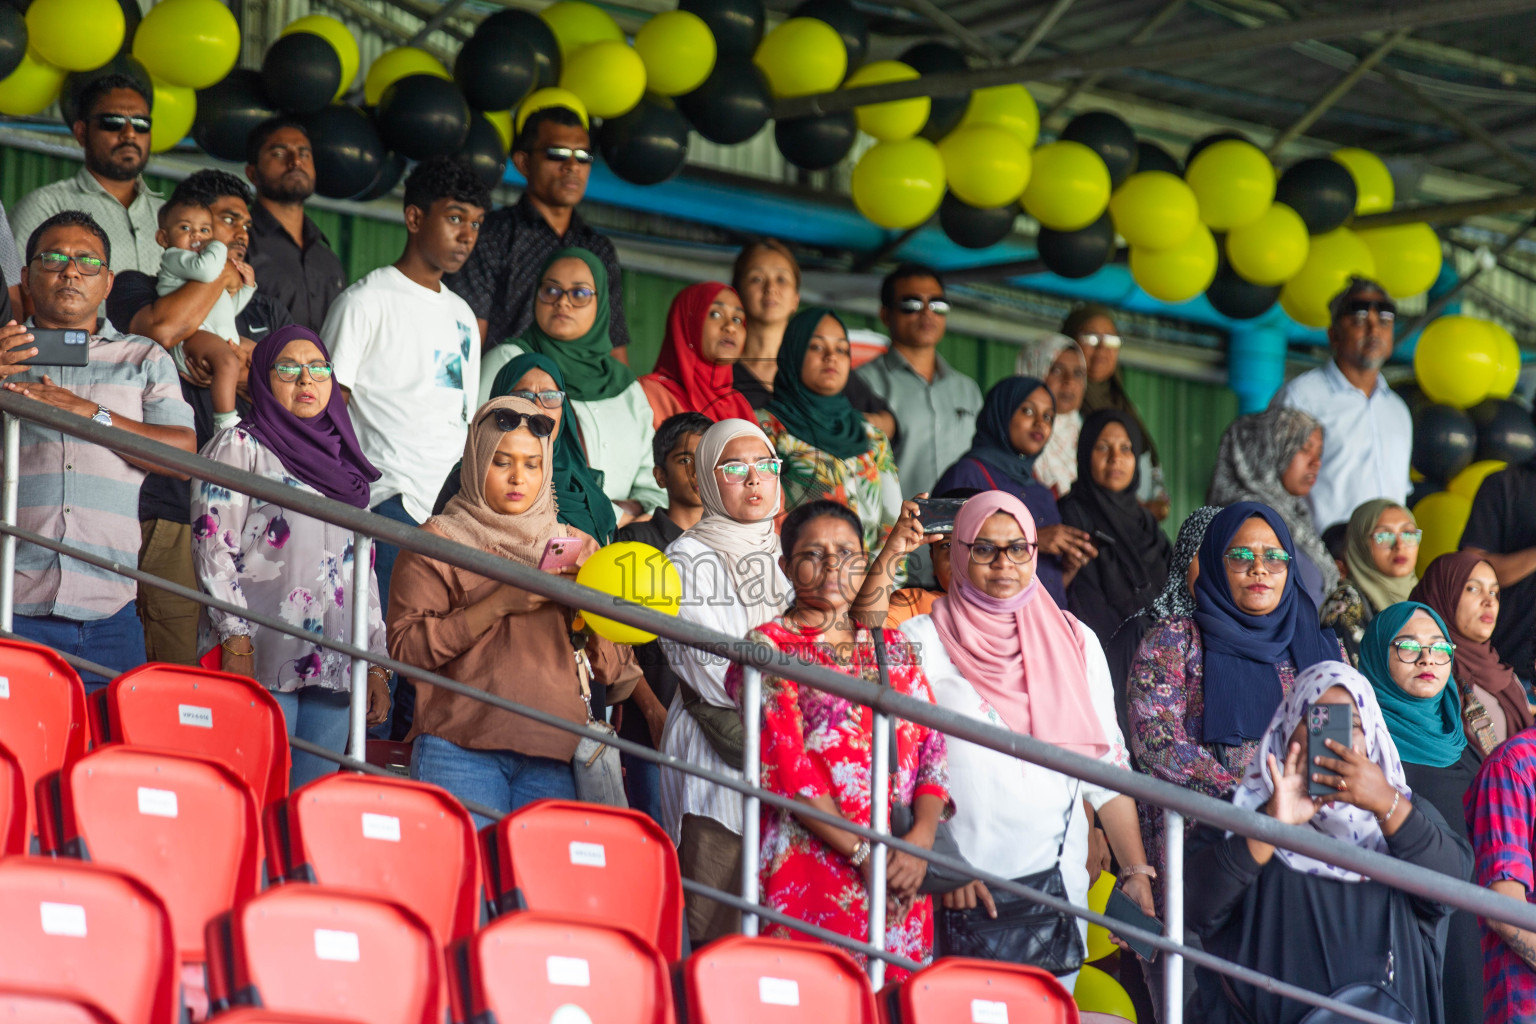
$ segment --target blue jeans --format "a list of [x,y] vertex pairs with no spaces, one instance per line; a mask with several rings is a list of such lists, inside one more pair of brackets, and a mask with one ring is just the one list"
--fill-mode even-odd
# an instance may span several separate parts
[[[370,727],[369,736],[376,739],[404,739],[409,732],[414,715],[414,685],[391,674],[388,684],[391,697],[391,709],[385,723]],[[399,553],[399,547],[375,540],[375,566],[382,612],[387,618],[392,570]],[[397,494],[372,508],[373,513],[412,527],[421,525],[405,510],[401,497]]]
[[[350,719],[350,693],[311,686],[288,692],[271,691],[283,711],[287,733],[340,754],[346,753]],[[290,778],[290,792],[317,778],[338,771],[337,763],[307,752],[293,750]]]
[[[410,771],[411,778],[437,784],[461,800],[472,801],[498,809],[503,815],[541,798],[576,799],[575,783],[570,763],[547,758],[524,755],[510,750],[478,750],[463,748],[440,737],[424,734],[414,740]],[[493,819],[474,813],[476,830],[493,823]]]
[[622,753],[620,757],[624,772],[626,793],[631,808],[643,812],[661,825],[660,768],[658,763]]
[[[76,620],[53,616],[25,616],[17,614],[13,618],[13,632],[24,639],[49,646],[61,652],[96,662],[121,673],[146,663],[146,650],[143,628],[134,603],[130,602],[116,613],[105,618],[92,620]],[[101,690],[111,679],[82,670],[80,674],[88,695]]]

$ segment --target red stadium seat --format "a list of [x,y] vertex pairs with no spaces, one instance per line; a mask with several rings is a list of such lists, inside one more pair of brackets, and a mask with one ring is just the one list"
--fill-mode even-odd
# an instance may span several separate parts
[[275,1012],[260,1008],[243,1007],[221,1014],[217,1019],[218,1024],[344,1024],[337,1018],[325,1018]]
[[92,864],[30,857],[11,857],[0,860],[0,983],[86,1002],[122,1024],[175,1024],[179,1014],[177,991],[178,963],[169,916],[159,896],[148,886],[116,870]]
[[169,664],[150,663],[123,674],[109,684],[106,691],[105,736],[97,736],[97,743],[122,742],[184,752],[225,761],[248,783],[262,808],[288,794],[289,750],[283,711],[265,687],[251,679],[237,675]]
[[4,745],[0,743],[0,856],[27,853],[29,837],[27,812],[30,806],[26,786],[26,781],[19,761]]
[[573,801],[539,800],[501,819],[481,832],[485,862],[487,895],[498,913],[530,909],[632,930],[656,947],[672,963],[682,956],[683,903],[677,853],[665,832],[644,813]]
[[228,959],[209,973],[210,992],[215,1008],[226,1002],[284,1013],[309,1014],[357,1024],[441,1024],[446,1007],[443,956],[427,923],[406,907],[352,892],[311,885],[284,885],[264,892],[209,922],[209,950]]
[[426,919],[443,945],[471,934],[479,923],[480,877],[478,847],[470,814],[448,792],[430,784],[400,779],[335,773],[311,782],[267,810],[268,874],[292,882],[310,882],[368,892],[404,904]]
[[550,1021],[561,1006],[578,1006],[592,1020],[611,1024],[673,1024],[675,1018],[667,964],[651,944],[630,930],[611,928],[537,911],[524,911],[501,917],[454,947],[450,954],[454,1020],[483,1022]]
[[187,962],[205,961],[204,934],[209,919],[259,891],[260,840],[255,799],[246,783],[228,766],[218,761],[150,748],[115,744],[96,750],[42,781],[38,794],[40,820],[45,824],[44,849],[126,871],[156,890],[169,910],[179,955]]
[[39,779],[85,753],[88,737],[84,688],[77,673],[51,648],[26,642],[0,639],[0,744],[10,750],[22,771],[26,804],[25,831],[29,837],[37,832],[31,798]]
[[1071,994],[1054,975],[1036,967],[952,957],[941,959],[916,972],[902,983],[888,986],[881,991],[881,1016],[891,1024],[951,1024],[969,1022],[984,1024],[1027,1021],[1031,1024],[1078,1024],[1079,1014]]
[[876,1024],[877,1014],[869,980],[853,958],[839,949],[819,943],[729,935],[697,951],[677,968],[680,980],[678,1000],[681,1019],[690,1024],[789,1024],[802,1021],[808,1024]]
[[0,1020],[8,1024],[118,1024],[111,1016],[86,1002],[59,996],[13,989],[0,985]]

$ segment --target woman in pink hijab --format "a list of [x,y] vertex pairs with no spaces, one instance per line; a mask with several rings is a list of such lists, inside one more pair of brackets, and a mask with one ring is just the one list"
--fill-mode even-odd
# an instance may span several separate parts
[[[970,498],[957,516],[951,551],[952,586],[930,613],[903,624],[941,706],[1127,769],[1130,761],[1114,711],[1111,678],[1099,640],[1089,628],[1061,609],[1035,578],[1038,535],[1033,517],[1021,501],[1001,491],[987,491]],[[948,741],[951,789],[957,810],[950,826],[961,850],[974,866],[1014,879],[1047,870],[1058,861],[1070,901],[1083,907],[1099,865],[1089,865],[1089,821],[1083,802],[1092,807],[1122,868],[1120,885],[1148,914],[1154,913],[1151,884],[1155,869],[1146,864],[1134,802],[1126,796],[952,737]],[[975,882],[944,897],[945,912],[992,906],[993,898],[982,883]]]

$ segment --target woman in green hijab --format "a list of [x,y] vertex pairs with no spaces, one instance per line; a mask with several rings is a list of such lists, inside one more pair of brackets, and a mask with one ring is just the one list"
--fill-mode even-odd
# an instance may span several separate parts
[[851,350],[844,325],[829,309],[812,307],[797,314],[788,322],[778,354],[773,396],[766,407],[758,411],[758,421],[784,463],[781,474],[785,510],[825,497],[848,506],[863,521],[865,549],[878,551],[901,514],[901,488],[892,448],[887,436],[858,413],[843,394],[851,372]]
[[482,360],[480,402],[495,396],[495,383],[503,368],[519,355],[543,355],[557,367],[564,384],[567,411],[575,421],[562,430],[562,440],[580,448],[587,463],[613,507],[613,517],[621,526],[667,502],[665,494],[653,479],[653,413],[643,388],[629,368],[611,355],[608,273],[598,257],[583,248],[565,248],[554,253],[544,267],[535,294],[533,321],[525,333],[485,354]]

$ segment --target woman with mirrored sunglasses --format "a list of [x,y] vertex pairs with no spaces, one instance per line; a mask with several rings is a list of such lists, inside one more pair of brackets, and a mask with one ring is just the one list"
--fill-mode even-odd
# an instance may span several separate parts
[[1344,561],[1348,576],[1320,605],[1320,624],[1333,630],[1358,666],[1361,639],[1368,625],[1380,610],[1407,599],[1418,582],[1416,566],[1422,533],[1410,512],[1399,503],[1388,499],[1376,499],[1357,507],[1347,524]]

